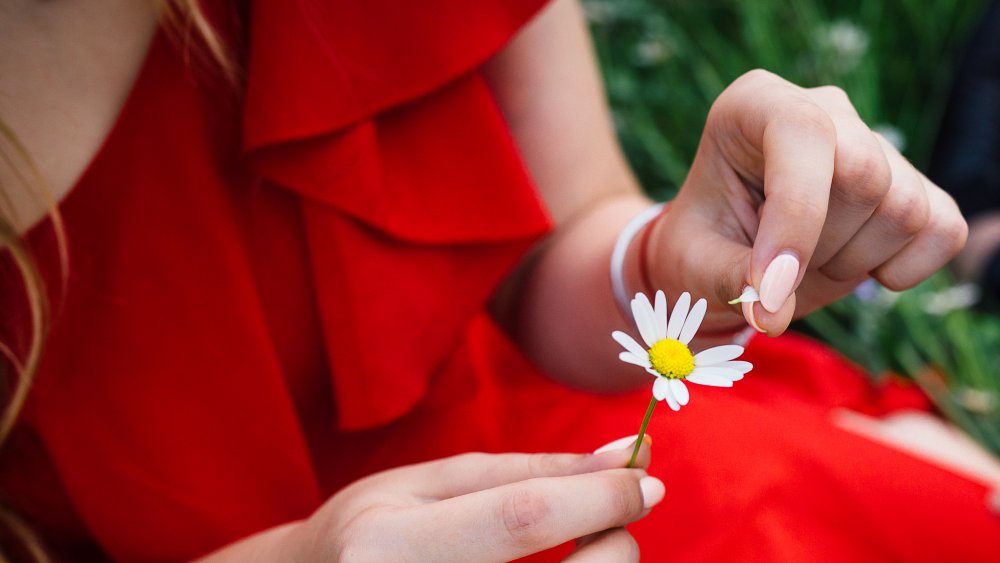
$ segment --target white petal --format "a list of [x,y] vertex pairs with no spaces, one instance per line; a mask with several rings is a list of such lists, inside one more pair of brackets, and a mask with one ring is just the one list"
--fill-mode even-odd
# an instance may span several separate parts
[[655,329],[655,336],[658,341],[665,339],[667,334],[666,329],[667,325],[668,311],[666,296],[662,290],[657,290],[655,297],[654,313]]
[[662,377],[658,377],[654,383],[652,392],[654,397],[658,400],[664,400],[668,396],[669,392],[669,387],[668,380]]
[[728,361],[716,364],[712,367],[723,367],[737,370],[744,374],[747,373],[753,369],[752,363],[745,361]]
[[721,367],[718,365],[708,366],[696,367],[692,374],[708,375],[714,377],[720,377],[732,381],[737,381],[743,379],[743,373],[738,370],[731,368]]
[[760,300],[758,292],[753,287],[748,285],[744,289],[740,296],[728,302],[731,305],[739,303],[752,303]]
[[681,380],[675,379],[669,379],[668,383],[670,387],[671,394],[676,398],[678,403],[682,406],[687,405],[689,400],[689,393],[687,388]]
[[648,299],[644,294],[638,293],[631,302],[632,313],[638,329],[642,338],[648,347],[652,347],[657,342],[655,339],[655,330],[654,315],[652,307]]
[[743,346],[735,345],[724,345],[707,349],[699,353],[694,356],[694,362],[696,366],[707,366],[734,359],[740,356],[744,350]]
[[678,299],[674,306],[673,312],[670,317],[667,329],[667,337],[671,339],[677,339],[680,333],[686,319],[690,305],[690,294],[687,292],[683,292]]
[[619,353],[619,359],[624,362],[649,369],[652,365],[649,363],[648,356],[637,356],[628,351]]
[[680,405],[675,397],[674,397],[669,384],[666,386],[667,392],[665,396],[665,399],[669,407],[674,411],[679,411]]
[[686,345],[693,339],[705,315],[707,308],[707,301],[704,299],[700,299],[694,304],[685,321],[679,337],[680,342]]
[[648,357],[648,351],[640,345],[628,334],[621,331],[614,331],[612,334],[613,339],[638,358]]
[[694,372],[691,375],[687,376],[686,381],[687,381],[701,385],[721,387],[733,387],[733,382],[725,378],[717,376],[701,374]]

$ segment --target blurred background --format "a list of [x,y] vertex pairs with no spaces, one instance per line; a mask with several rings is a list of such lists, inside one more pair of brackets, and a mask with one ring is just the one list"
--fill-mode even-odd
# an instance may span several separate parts
[[[669,199],[683,182],[710,105],[724,87],[749,69],[763,67],[805,87],[833,83],[845,89],[863,119],[897,146],[920,170],[928,170],[958,60],[991,2],[983,0],[757,0],[584,0],[621,142],[644,187],[657,199]],[[795,328],[827,342],[863,367],[876,381],[901,376],[921,385],[942,412],[995,456],[1000,457],[1000,322],[998,309],[975,285],[957,282],[950,272],[944,270],[916,289],[897,294],[872,283],[861,286],[853,296],[800,322]]]

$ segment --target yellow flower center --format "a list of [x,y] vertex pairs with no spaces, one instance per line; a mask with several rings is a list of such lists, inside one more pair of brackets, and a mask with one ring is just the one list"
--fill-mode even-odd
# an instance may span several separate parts
[[667,338],[658,342],[648,351],[650,362],[655,370],[664,377],[672,379],[683,379],[694,370],[694,359],[689,347],[677,340]]

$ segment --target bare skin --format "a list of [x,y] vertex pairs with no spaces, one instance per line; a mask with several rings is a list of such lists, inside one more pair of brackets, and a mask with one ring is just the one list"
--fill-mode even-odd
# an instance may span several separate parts
[[[0,116],[26,147],[45,178],[52,201],[59,201],[69,192],[99,149],[112,127],[140,68],[157,25],[153,4],[146,0],[93,0],[69,1],[1,0],[0,5]],[[0,165],[0,185],[13,201],[21,231],[36,223],[48,212],[48,202],[38,196],[36,188],[19,183],[9,168]]]
[[[801,264],[788,291],[770,311],[755,303],[754,318],[770,334],[781,334],[793,318],[832,301],[869,274],[896,290],[913,285],[949,260],[965,242],[966,226],[953,202],[862,123],[841,91],[831,88],[805,90],[759,70],[737,80],[714,104],[690,175],[668,215],[654,223],[648,259],[654,284],[675,296],[685,290],[710,300],[709,330],[737,329],[744,321],[739,308],[724,304],[749,283],[759,288],[769,263],[781,252],[793,252]],[[649,384],[647,373],[620,365],[610,331],[630,326],[615,306],[608,278],[609,257],[617,235],[630,218],[648,206],[616,143],[577,0],[558,0],[544,10],[486,67],[487,74],[538,190],[556,224],[556,231],[499,291],[494,310],[524,350],[550,375],[573,385],[609,390]],[[581,537],[575,560],[637,561],[635,543],[620,526],[645,514],[662,496],[662,484],[638,470],[623,470],[628,453],[599,456],[470,456],[408,467],[369,477],[334,496],[310,518],[266,531],[212,554],[211,560],[335,556],[351,560],[467,560],[471,548],[481,560],[505,560]],[[0,112],[34,153],[57,198],[68,191],[101,145],[137,72],[156,23],[145,0],[82,0],[73,3],[0,0]],[[12,191],[26,226],[41,216],[45,208]],[[635,247],[625,265],[630,288],[640,289]],[[458,491],[448,489],[452,472],[470,477]]]

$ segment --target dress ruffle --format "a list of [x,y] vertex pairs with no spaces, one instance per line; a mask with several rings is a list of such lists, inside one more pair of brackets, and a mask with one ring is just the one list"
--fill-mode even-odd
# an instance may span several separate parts
[[541,5],[540,1],[475,2],[440,0],[429,2],[378,1],[330,3],[265,0],[252,5],[243,144],[253,170],[268,182],[299,194],[328,356],[340,428],[357,429],[389,422],[410,410],[425,395],[430,379],[456,349],[469,319],[482,308],[499,281],[538,237],[547,231],[550,225],[479,67],[507,41]]

